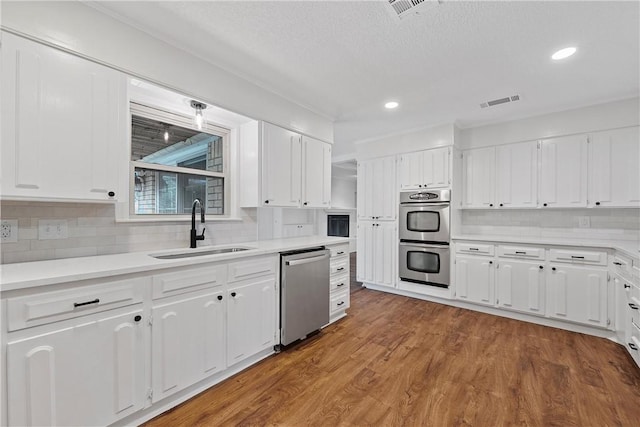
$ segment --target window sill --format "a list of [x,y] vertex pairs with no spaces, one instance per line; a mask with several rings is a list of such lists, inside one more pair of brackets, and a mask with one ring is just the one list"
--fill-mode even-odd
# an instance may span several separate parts
[[[191,216],[181,216],[173,218],[166,217],[154,218],[124,218],[116,219],[116,223],[163,223],[170,222],[191,222]],[[242,218],[236,217],[228,217],[218,218],[206,217],[205,220],[206,223],[221,222],[242,222]],[[199,212],[196,216],[197,223],[200,221],[200,217]]]

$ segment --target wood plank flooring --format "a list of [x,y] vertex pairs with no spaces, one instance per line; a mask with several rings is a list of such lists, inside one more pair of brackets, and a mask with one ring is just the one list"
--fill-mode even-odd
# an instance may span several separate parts
[[607,340],[365,289],[353,293],[349,316],[297,346],[263,361],[149,422],[147,426],[225,426],[229,425],[330,426],[374,425],[383,426],[640,426],[640,372],[622,347]]

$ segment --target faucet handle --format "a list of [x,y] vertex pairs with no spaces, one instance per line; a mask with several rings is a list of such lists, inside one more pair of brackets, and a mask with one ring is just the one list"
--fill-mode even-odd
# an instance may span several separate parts
[[197,239],[200,240],[204,240],[205,237],[204,236],[206,228],[203,228],[201,234],[197,236]]

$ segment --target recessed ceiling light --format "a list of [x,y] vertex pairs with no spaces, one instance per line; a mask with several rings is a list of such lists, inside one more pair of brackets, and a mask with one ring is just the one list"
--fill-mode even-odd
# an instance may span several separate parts
[[389,109],[393,109],[398,107],[399,105],[399,103],[395,101],[391,101],[384,104],[385,108]]
[[568,47],[557,51],[550,57],[554,60],[561,60],[569,57],[575,53],[577,49],[574,47]]

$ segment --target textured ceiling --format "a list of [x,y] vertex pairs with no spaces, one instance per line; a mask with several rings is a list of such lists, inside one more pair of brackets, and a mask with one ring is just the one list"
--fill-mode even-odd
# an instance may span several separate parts
[[[401,20],[392,14],[386,0],[378,1],[287,1],[104,2],[99,7],[144,30],[298,103],[335,120],[336,153],[349,152],[348,143],[423,127],[453,122],[466,127],[637,96],[639,92],[640,2],[584,2],[580,1],[510,2],[488,2],[428,1],[419,10],[421,14]],[[481,110],[480,102],[520,93],[522,101]],[[564,62],[553,62],[549,56],[556,50],[571,45],[578,46],[578,53]],[[385,111],[382,105],[387,99],[397,99],[401,105],[395,111]]]

